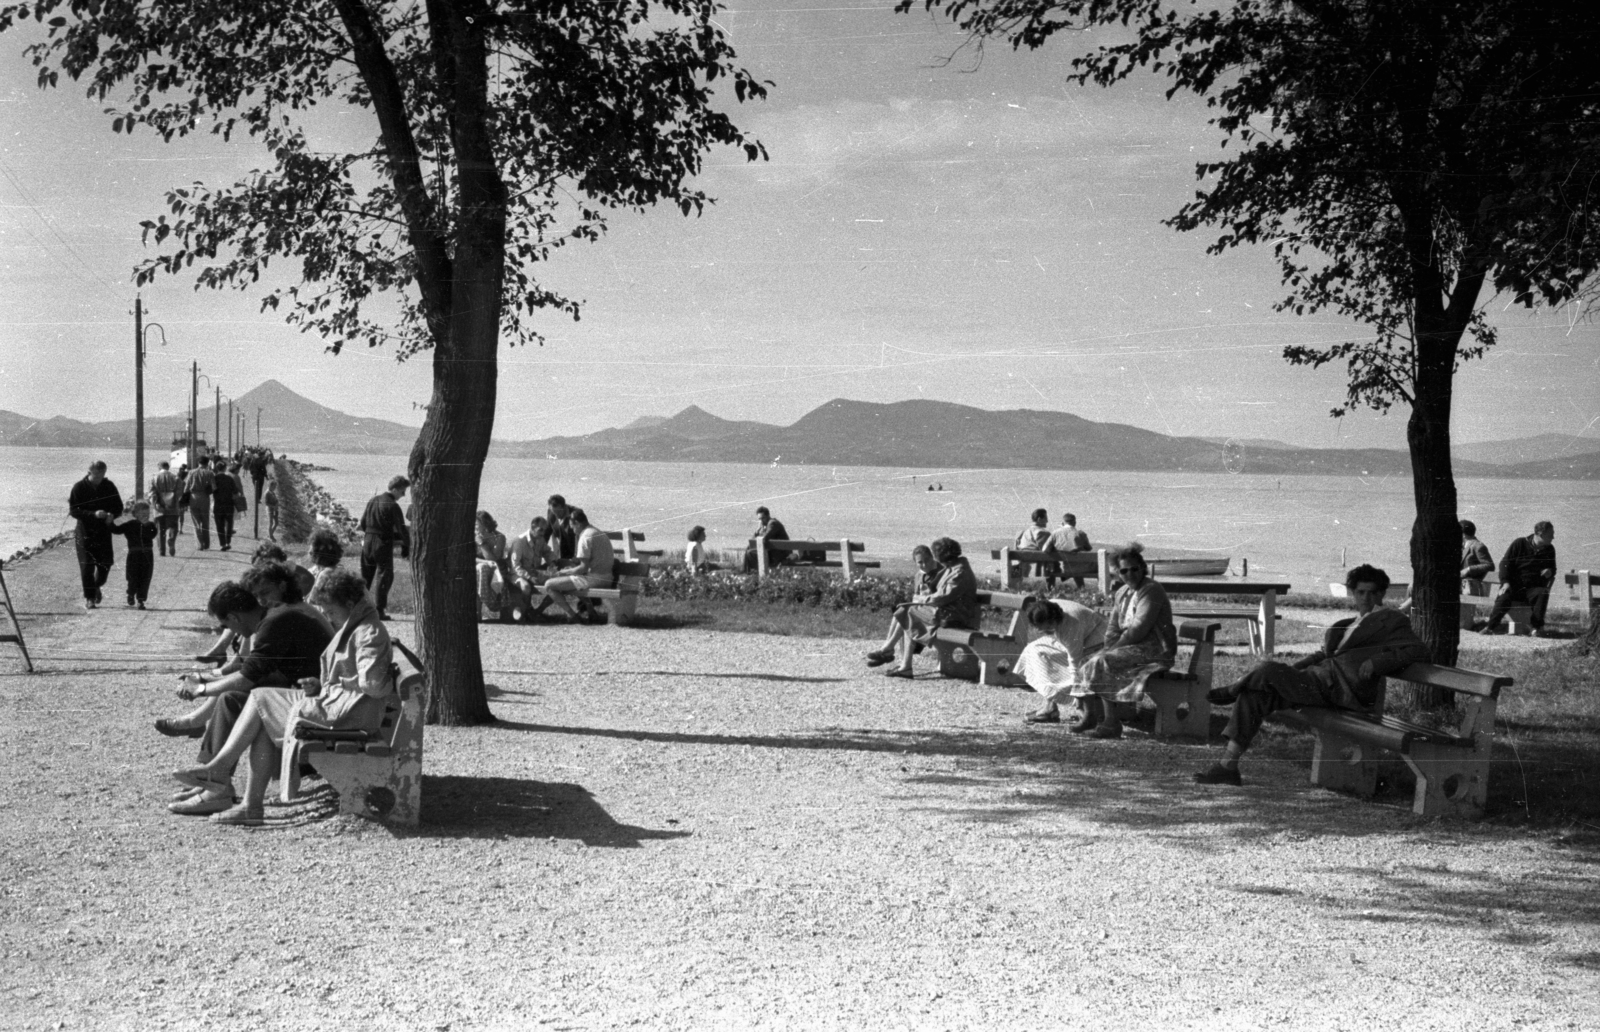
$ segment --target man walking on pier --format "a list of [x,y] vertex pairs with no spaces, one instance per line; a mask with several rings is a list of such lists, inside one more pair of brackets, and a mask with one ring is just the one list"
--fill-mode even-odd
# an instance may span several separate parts
[[388,619],[387,598],[394,579],[394,544],[399,541],[402,558],[409,558],[410,538],[403,512],[398,503],[409,487],[409,480],[403,476],[395,476],[389,483],[388,488],[369,501],[357,528],[365,535],[360,562],[361,574],[369,590],[374,590],[374,578],[377,583],[373,596],[380,619]]
[[105,476],[106,464],[101,460],[92,462],[85,477],[72,486],[69,496],[69,513],[77,522],[75,530],[75,547],[81,575],[85,609],[94,609],[102,600],[102,588],[114,563],[114,553],[112,545],[112,522],[123,513],[123,503],[116,485]]

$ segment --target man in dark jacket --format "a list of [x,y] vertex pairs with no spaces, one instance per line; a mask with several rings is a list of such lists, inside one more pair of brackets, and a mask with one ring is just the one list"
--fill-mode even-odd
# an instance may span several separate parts
[[[769,508],[762,506],[756,510],[759,525],[752,534],[753,538],[781,541],[789,540],[788,532],[781,521],[771,517]],[[766,553],[767,567],[770,571],[774,566],[789,561],[793,553],[764,549]],[[758,560],[754,547],[747,547],[743,566],[748,573],[759,570]]]
[[1242,784],[1237,763],[1268,715],[1280,709],[1302,706],[1335,707],[1360,712],[1370,711],[1383,687],[1385,677],[1429,658],[1429,648],[1413,633],[1408,616],[1381,604],[1390,580],[1384,571],[1363,563],[1349,572],[1345,581],[1359,614],[1336,622],[1326,633],[1323,648],[1291,665],[1271,660],[1256,665],[1241,680],[1213,689],[1207,696],[1213,703],[1234,705],[1224,736],[1228,743],[1223,758],[1209,769],[1193,776],[1201,784]]
[[376,577],[375,603],[380,619],[388,619],[387,601],[394,577],[394,545],[399,542],[402,558],[409,558],[410,538],[404,515],[398,503],[409,487],[409,480],[403,476],[396,476],[389,481],[388,489],[369,500],[358,527],[364,536],[360,565],[362,576],[369,590],[374,590],[373,585]]
[[1529,606],[1530,622],[1536,636],[1542,636],[1549,596],[1549,589],[1556,575],[1556,555],[1553,545],[1554,527],[1548,520],[1535,523],[1533,535],[1514,540],[1501,560],[1499,567],[1501,587],[1482,633],[1489,634],[1500,633],[1499,623],[1513,606]]
[[102,600],[102,588],[114,563],[114,552],[112,544],[112,523],[123,514],[123,503],[117,486],[105,476],[106,464],[101,460],[92,462],[85,477],[73,485],[69,494],[69,515],[76,520],[75,545],[86,609],[94,609]]
[[1463,554],[1461,562],[1461,579],[1469,581],[1482,582],[1495,568],[1493,557],[1486,545],[1476,538],[1476,526],[1471,520],[1461,520],[1459,524],[1463,539]]

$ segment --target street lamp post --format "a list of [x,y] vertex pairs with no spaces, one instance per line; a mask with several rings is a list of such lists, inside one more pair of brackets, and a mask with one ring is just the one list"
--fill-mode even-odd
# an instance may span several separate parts
[[136,294],[135,314],[135,341],[136,345],[135,368],[136,391],[135,442],[135,494],[144,491],[144,454],[145,450],[144,421],[144,371],[147,331],[152,328],[160,330],[162,346],[166,345],[165,331],[161,324],[152,322],[147,327],[143,322],[142,298]]

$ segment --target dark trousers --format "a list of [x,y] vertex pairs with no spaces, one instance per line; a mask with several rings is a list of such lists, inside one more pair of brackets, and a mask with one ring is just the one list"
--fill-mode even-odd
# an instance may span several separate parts
[[[198,762],[202,764],[207,763],[222,750],[248,699],[248,692],[227,692],[220,696],[213,707],[200,743]],[[228,777],[232,776],[234,768],[230,767],[226,773]]]
[[158,539],[161,555],[176,555],[176,546],[181,518],[178,514],[162,514],[157,516],[156,520],[158,527]]
[[109,535],[103,540],[90,538],[80,529],[75,534],[75,550],[80,569],[84,599],[97,602],[101,599],[101,589],[106,582],[111,568],[114,564],[114,552]]
[[360,563],[361,575],[369,590],[374,592],[374,601],[379,613],[386,612],[388,596],[394,580],[394,564],[393,545],[370,535],[364,542]]
[[210,548],[210,516],[207,501],[196,498],[190,505],[190,515],[193,521],[194,531],[199,548],[203,550]]
[[1547,588],[1539,587],[1529,589],[1519,585],[1507,584],[1502,587],[1496,598],[1488,618],[1487,628],[1496,628],[1512,607],[1524,604],[1530,608],[1530,623],[1535,630],[1543,630],[1550,593]]
[[154,567],[154,552],[148,548],[142,549],[130,549],[125,556],[125,569],[128,598],[142,603],[146,601]]
[[1266,718],[1280,709],[1304,705],[1334,707],[1358,711],[1366,711],[1371,707],[1337,684],[1329,685],[1311,673],[1277,661],[1267,661],[1257,665],[1238,682],[1239,694],[1233,704],[1232,714],[1224,731],[1224,737],[1243,749],[1248,747]]
[[219,544],[222,548],[227,549],[231,547],[231,542],[234,532],[234,511],[230,510],[215,510],[215,523],[217,536]]

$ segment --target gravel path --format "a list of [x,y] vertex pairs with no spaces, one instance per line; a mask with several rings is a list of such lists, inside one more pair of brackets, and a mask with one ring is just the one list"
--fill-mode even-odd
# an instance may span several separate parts
[[[1245,789],[1202,790],[1187,781],[1210,751],[1141,736],[1103,744],[1020,723],[1028,695],[923,677],[908,685],[864,669],[856,642],[675,630],[483,626],[497,727],[429,730],[423,827],[402,835],[345,818],[293,824],[307,809],[283,810],[285,826],[254,832],[166,814],[167,770],[188,761],[190,745],[157,737],[149,721],[174,712],[172,664],[149,658],[195,652],[207,621],[191,608],[141,615],[116,608],[72,616],[71,552],[55,551],[7,572],[45,671],[27,676],[4,645],[0,660],[0,1028],[789,1029],[1594,1029],[1600,1009],[1600,840],[1416,818],[1397,804],[1364,802],[1306,786],[1306,760],[1252,762]],[[228,557],[211,553],[158,565],[157,590],[200,599]]]

